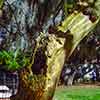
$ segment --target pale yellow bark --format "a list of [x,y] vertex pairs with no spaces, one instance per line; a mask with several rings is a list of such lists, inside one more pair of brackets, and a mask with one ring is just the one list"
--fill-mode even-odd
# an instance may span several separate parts
[[[52,100],[57,83],[64,64],[65,58],[68,59],[69,57],[72,53],[81,40],[92,30],[97,22],[93,23],[84,15],[81,13],[77,13],[79,14],[74,14],[70,15],[67,19],[65,19],[61,26],[57,26],[58,30],[64,32],[66,32],[66,37],[58,37],[55,33],[48,36],[47,46],[47,50],[45,52],[46,57],[47,55],[47,60],[46,65],[47,63],[47,69],[46,76],[43,75],[39,76],[35,76],[34,78],[34,75],[30,69],[30,67],[28,71],[28,68],[23,70],[20,74],[21,81],[20,88],[19,96],[16,97],[16,100]],[[23,91],[25,91],[24,96],[25,94],[26,98],[24,97],[20,97]],[[68,29],[70,32],[67,34]],[[30,78],[31,76],[31,80]]]

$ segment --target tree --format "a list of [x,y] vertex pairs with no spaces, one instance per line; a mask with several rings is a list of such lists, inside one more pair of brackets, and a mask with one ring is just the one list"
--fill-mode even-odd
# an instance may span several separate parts
[[[24,59],[25,57],[25,61],[21,62],[22,66],[24,67],[23,69],[19,71],[20,81],[19,93],[16,97],[16,100],[47,100],[52,100],[57,83],[59,79],[59,77],[65,61],[65,59],[68,59],[80,41],[92,31],[98,22],[99,18],[95,18],[91,16],[87,15],[83,13],[82,12],[85,8],[83,4],[82,7],[81,12],[77,11],[77,7],[81,6],[78,2],[75,6],[74,4],[74,0],[71,1],[73,2],[69,2],[62,0],[31,0],[24,0],[22,1],[18,0],[13,1],[15,2],[9,1],[10,2],[5,1],[5,5],[3,7],[10,12],[10,17],[8,21],[10,23],[6,24],[3,23],[0,25],[7,29],[7,34],[5,43],[2,48],[5,50],[8,55],[5,59],[5,57],[1,59],[2,64],[5,64],[7,69],[11,71],[13,68],[13,71],[20,68],[21,67],[20,63],[19,63],[21,59]],[[14,64],[8,62],[7,60],[9,56],[9,52],[8,51],[12,52],[12,56],[15,60],[14,59]],[[36,71],[40,73],[34,73],[36,68],[40,69]],[[44,61],[42,62],[37,62],[41,60],[37,60],[40,59]],[[26,58],[28,58],[29,62],[26,62]],[[17,57],[20,58],[20,60],[17,59]],[[10,68],[7,66],[9,64]],[[40,63],[37,65],[35,64]],[[17,66],[18,63],[19,65]]]

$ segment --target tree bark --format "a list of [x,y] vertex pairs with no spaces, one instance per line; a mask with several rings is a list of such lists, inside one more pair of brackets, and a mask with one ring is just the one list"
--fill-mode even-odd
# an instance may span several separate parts
[[[20,73],[20,85],[18,94],[15,98],[14,100],[52,100],[55,90],[57,83],[58,83],[60,74],[62,70],[65,59],[68,59],[69,57],[72,53],[81,40],[93,29],[96,23],[92,23],[86,16],[81,13],[76,13],[71,15],[66,19],[65,19],[61,26],[57,26],[58,31],[55,33],[49,35],[48,37],[47,46],[46,45],[47,49],[45,51],[45,55],[47,56],[47,60],[46,62],[47,68],[46,75],[35,75],[33,74],[31,69],[30,68],[26,68],[22,71]],[[62,34],[59,36],[57,33],[57,32]],[[65,36],[61,35],[64,34]]]

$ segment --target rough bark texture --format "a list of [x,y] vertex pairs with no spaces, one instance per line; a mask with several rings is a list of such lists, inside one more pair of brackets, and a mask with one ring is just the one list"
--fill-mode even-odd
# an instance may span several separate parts
[[[51,35],[50,37],[49,35],[49,41],[47,47],[47,51],[45,53],[47,57],[48,60],[47,61],[48,68],[47,69],[46,76],[42,75],[38,76],[36,76],[36,81],[34,75],[33,76],[32,72],[27,69],[23,69],[25,70],[21,71],[20,76],[20,86],[18,95],[15,97],[13,97],[17,99],[15,100],[21,100],[19,99],[24,100],[52,100],[52,96],[53,97],[56,85],[57,82],[59,77],[57,76],[60,76],[60,73],[64,63],[66,53],[65,55],[64,44],[65,39],[56,37],[55,35]],[[61,40],[59,41],[64,43],[60,44],[59,43],[56,39]],[[42,77],[44,79],[39,79]],[[32,80],[30,78],[31,76]],[[51,48],[52,46],[52,50]]]
[[[64,38],[61,34],[59,37],[57,34],[58,33],[50,34],[48,37],[47,46],[46,46],[47,48],[45,52],[45,54],[47,57],[46,65],[47,65],[46,75],[37,75],[35,76],[32,72],[32,71],[27,69],[27,68],[20,72],[20,84],[19,91],[18,95],[13,99],[16,100],[52,100],[57,83],[59,79],[60,74],[66,57],[67,60],[71,54],[81,40],[93,29],[95,24],[92,23],[86,16],[81,13],[77,13],[79,14],[73,14],[63,21],[62,26],[58,26],[59,33],[60,31],[62,35],[64,33],[65,34]],[[68,34],[67,32],[68,30]]]

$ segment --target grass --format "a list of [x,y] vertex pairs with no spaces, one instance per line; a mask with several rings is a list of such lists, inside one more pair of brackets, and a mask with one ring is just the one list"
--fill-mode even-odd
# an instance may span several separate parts
[[93,87],[89,87],[85,86],[87,87],[83,86],[85,87],[75,86],[77,87],[73,86],[75,87],[70,87],[66,88],[68,87],[58,88],[57,89],[54,96],[54,100],[100,100],[100,87],[95,87],[91,86]]

